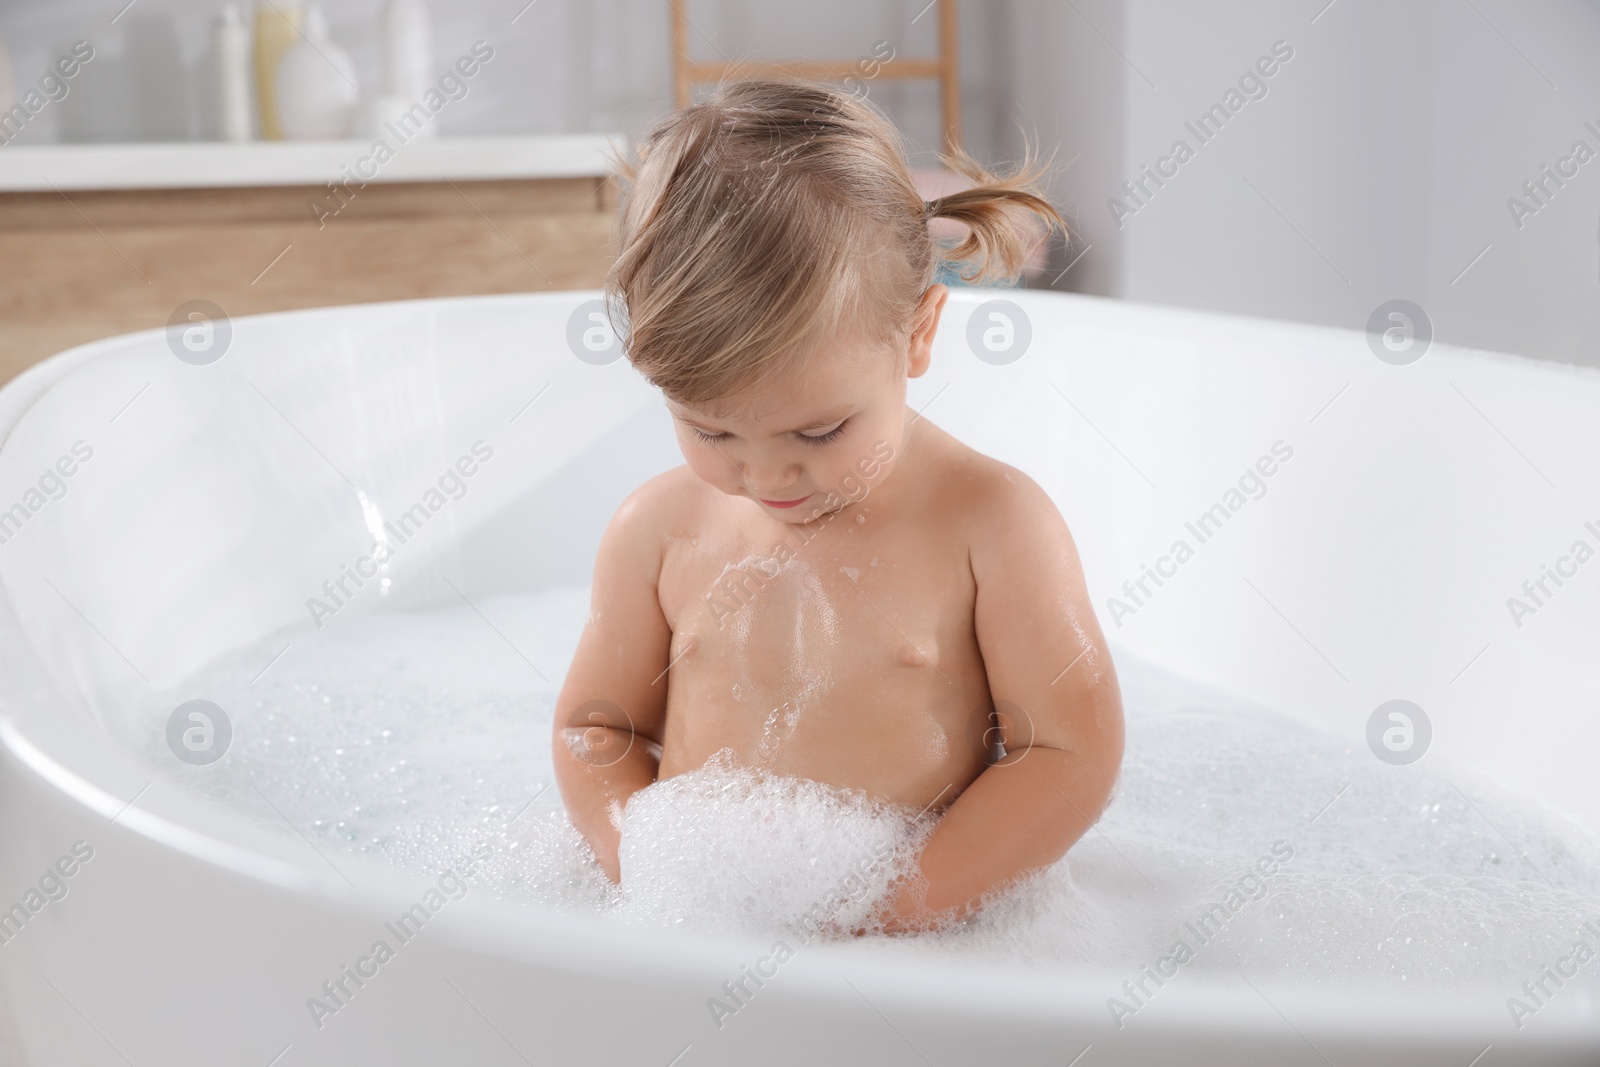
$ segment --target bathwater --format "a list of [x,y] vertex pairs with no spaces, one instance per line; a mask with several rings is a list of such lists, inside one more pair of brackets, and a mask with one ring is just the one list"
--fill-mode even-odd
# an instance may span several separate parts
[[[803,923],[843,937],[914,854],[934,820],[804,781],[766,779],[717,765],[648,788],[629,803],[623,826],[623,889],[613,888],[565,817],[550,767],[551,708],[588,610],[584,587],[407,612],[342,614],[322,627],[294,627],[226,655],[146,708],[136,730],[147,758],[189,788],[308,841],[335,871],[356,854],[430,878],[487,849],[492,857],[470,876],[474,891],[530,905],[598,913],[616,922],[768,931]],[[1361,737],[1333,736],[1163,672],[1115,649],[1128,723],[1125,763],[1113,801],[1100,822],[1057,864],[994,900],[976,919],[935,934],[893,938],[892,952],[980,955],[1038,966],[1177,967],[1306,981],[1395,984],[1418,988],[1500,982],[1513,989],[1584,940],[1600,943],[1582,924],[1600,925],[1600,848],[1593,837],[1550,811],[1431,757],[1401,768],[1376,760]],[[167,749],[166,720],[178,703],[197,697],[216,702],[230,718],[234,734],[225,757],[205,767],[182,764]],[[1600,983],[1600,963],[1586,961],[1579,982]]]

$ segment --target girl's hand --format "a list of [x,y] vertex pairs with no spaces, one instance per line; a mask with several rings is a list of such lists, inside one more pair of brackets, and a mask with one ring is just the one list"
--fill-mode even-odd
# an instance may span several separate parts
[[607,879],[615,886],[620,886],[620,862],[617,847],[608,847],[603,854],[597,850],[596,857]]
[[[874,915],[874,929],[887,935],[907,934],[922,931],[953,918],[954,908],[941,912],[928,908],[925,902],[926,886],[919,878],[904,878],[893,885]],[[863,926],[851,931],[853,936],[860,937],[868,934],[868,928]]]

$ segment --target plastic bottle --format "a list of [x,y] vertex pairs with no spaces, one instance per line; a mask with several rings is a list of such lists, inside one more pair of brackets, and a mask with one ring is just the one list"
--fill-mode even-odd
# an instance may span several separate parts
[[2,39],[0,39],[0,113],[9,112],[15,101],[15,91],[11,64]]
[[252,134],[252,113],[250,93],[250,34],[238,5],[229,3],[222,8],[213,26],[213,66],[214,116],[218,139],[234,142],[250,141]]
[[347,52],[333,44],[320,7],[312,3],[306,7],[302,28],[303,38],[284,51],[279,61],[275,77],[276,113],[283,136],[292,139],[336,139],[350,136],[359,95],[353,62]]
[[285,0],[257,4],[255,19],[254,48],[256,84],[262,137],[269,140],[283,139],[276,106],[275,81],[279,58],[298,38],[298,29],[304,16],[301,5]]
[[[375,138],[392,136],[387,123],[403,123],[401,117],[420,101],[438,75],[433,59],[431,27],[426,9],[418,0],[388,0],[380,14],[378,32],[381,77],[376,89],[364,102],[362,114],[362,133]],[[406,137],[433,137],[436,132],[433,124],[426,122]]]
[[379,35],[383,74],[382,93],[404,98],[408,104],[419,101],[436,72],[432,68],[432,37],[427,11],[418,0],[388,0],[381,14]]

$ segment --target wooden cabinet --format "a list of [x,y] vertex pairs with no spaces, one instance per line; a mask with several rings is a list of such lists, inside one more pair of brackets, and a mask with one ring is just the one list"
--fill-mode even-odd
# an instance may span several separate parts
[[39,360],[74,345],[119,333],[164,326],[176,307],[194,299],[210,300],[231,316],[306,307],[438,296],[599,287],[613,253],[615,197],[610,179],[597,175],[369,182],[363,186],[296,184],[187,188],[0,190],[0,383]]

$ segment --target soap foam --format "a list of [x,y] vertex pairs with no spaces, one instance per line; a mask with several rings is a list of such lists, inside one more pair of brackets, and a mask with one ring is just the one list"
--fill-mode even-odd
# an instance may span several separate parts
[[789,928],[842,935],[872,925],[874,912],[897,879],[907,875],[932,820],[919,825],[914,812],[871,801],[864,793],[833,789],[808,780],[759,774],[734,767],[724,749],[701,769],[655,783],[631,798],[624,816],[620,865],[625,894],[615,914],[621,921],[734,929],[755,933]]
[[[588,612],[587,589],[479,601],[505,640],[460,604],[420,612],[343,614],[321,631],[299,626],[224,656],[131,723],[139,748],[163,773],[288,835],[304,833],[334,862],[351,853],[429,877],[488,845],[492,856],[470,878],[474,888],[513,902],[600,914],[620,923],[764,931],[809,924],[837,937],[864,923],[930,831],[932,818],[815,783],[738,771],[723,760],[642,790],[621,817],[623,888],[613,887],[566,816],[553,781],[550,747],[554,697]],[[946,931],[886,941],[890,952],[999,959],[1041,967],[1105,966],[1132,974],[1186,944],[1193,969],[1302,981],[1447,987],[1494,981],[1513,988],[1571,949],[1585,920],[1600,923],[1600,849],[1593,836],[1540,807],[1432,759],[1401,769],[1376,761],[1358,739],[1353,743],[1191,684],[1117,653],[1128,723],[1125,765],[1106,815],[1060,862],[992,899],[979,915]],[[225,759],[204,768],[180,764],[165,749],[165,719],[178,703],[197,696],[218,702],[232,717],[235,737]],[[1600,983],[1600,964],[1587,963],[1578,982]]]

